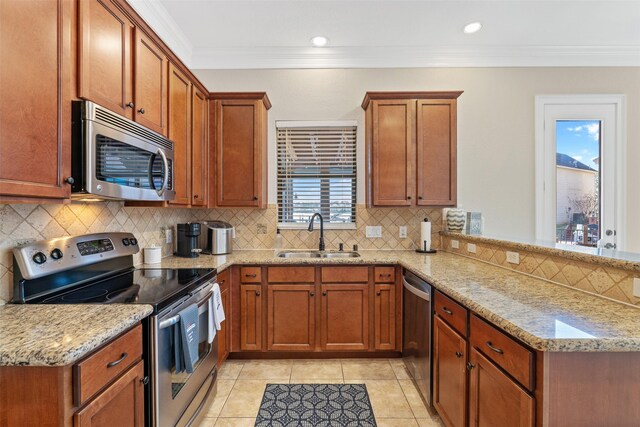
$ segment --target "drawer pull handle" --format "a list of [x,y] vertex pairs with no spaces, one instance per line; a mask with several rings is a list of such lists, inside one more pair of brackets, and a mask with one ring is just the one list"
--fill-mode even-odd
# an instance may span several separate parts
[[257,274],[245,274],[245,277],[252,278],[256,278],[257,276]]
[[473,369],[474,367],[475,369],[475,365],[470,362],[467,362],[466,366],[469,371]]
[[463,353],[459,351],[455,351],[457,352],[455,354],[457,358],[461,358],[463,355]]
[[453,312],[445,307],[443,305],[442,309],[445,313],[449,315],[453,315]]
[[391,277],[391,274],[387,273],[388,274],[380,274],[381,277]]
[[490,349],[499,354],[504,354],[504,351],[501,349],[493,346],[491,342],[489,341],[487,341],[486,344]]
[[128,357],[128,353],[124,352],[118,360],[111,362],[107,364],[107,368],[111,368],[116,366],[122,362],[122,361]]

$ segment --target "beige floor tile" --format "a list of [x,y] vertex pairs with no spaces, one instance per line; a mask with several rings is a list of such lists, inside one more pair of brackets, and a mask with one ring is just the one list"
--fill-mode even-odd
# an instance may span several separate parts
[[254,427],[256,419],[254,418],[219,418],[214,426],[219,427]]
[[431,417],[418,391],[411,380],[399,380],[400,385],[411,408],[413,412],[415,418],[420,418],[426,419]]
[[215,418],[205,417],[198,426],[199,427],[214,427],[216,423],[217,419],[218,418]]
[[324,379],[320,378],[322,379],[304,379],[290,380],[290,384],[343,384],[344,382],[345,381],[341,378],[337,379]]
[[397,380],[398,379],[410,379],[410,377],[406,369],[403,361],[400,357],[396,359],[389,359],[389,362],[395,374]]
[[359,360],[355,361],[347,360],[342,360],[342,367],[345,380],[370,379],[396,379],[396,376],[388,360]]
[[440,419],[437,415],[430,418],[424,418],[418,419],[416,420],[419,426],[420,427],[445,427],[444,423]]
[[263,379],[288,381],[291,374],[292,364],[292,360],[253,360],[245,362],[239,375],[238,379]]
[[418,427],[417,421],[413,418],[376,418],[376,423],[378,427]]
[[226,360],[223,364],[219,372],[218,378],[223,379],[237,379],[240,373],[245,362],[240,360]]
[[293,362],[290,382],[294,382],[305,379],[308,380],[329,380],[343,378],[341,361],[337,360],[295,360]]
[[252,418],[257,416],[258,411],[265,389],[267,383],[274,383],[274,380],[237,380],[231,392],[220,413],[220,417],[229,418],[239,417]]
[[235,380],[221,379],[217,379],[217,387],[216,394],[205,416],[205,417],[214,418],[218,417],[234,385]]
[[369,396],[376,419],[381,418],[414,418],[414,415],[398,381],[394,380],[345,380],[345,383],[361,383],[366,385]]

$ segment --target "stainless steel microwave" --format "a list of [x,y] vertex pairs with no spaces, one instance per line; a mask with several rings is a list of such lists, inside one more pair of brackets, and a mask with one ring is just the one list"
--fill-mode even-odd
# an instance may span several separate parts
[[72,185],[72,199],[88,200],[97,199],[105,199],[151,201],[167,201],[176,198],[173,184],[174,144],[163,136],[146,128],[133,121],[112,112],[90,101],[73,101],[72,106],[72,175],[67,181]]

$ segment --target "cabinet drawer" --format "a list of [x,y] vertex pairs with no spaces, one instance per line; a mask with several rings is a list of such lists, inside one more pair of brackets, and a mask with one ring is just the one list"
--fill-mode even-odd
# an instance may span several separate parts
[[376,283],[395,283],[395,267],[390,266],[386,267],[374,267],[374,279]]
[[315,267],[269,267],[267,272],[268,282],[277,283],[314,283],[315,279]]
[[360,267],[348,266],[344,267],[322,267],[322,283],[343,283],[368,282],[368,267]]
[[475,315],[471,315],[470,339],[472,346],[476,348],[511,375],[524,386],[530,390],[533,390],[533,381],[534,377],[533,372],[533,353],[510,337],[505,334]]
[[464,307],[438,291],[436,291],[434,300],[435,312],[439,316],[454,328],[454,329],[465,337],[467,336],[467,328],[468,310]]
[[240,281],[243,283],[260,283],[262,279],[261,276],[261,267],[240,267]]
[[79,406],[108,384],[141,358],[142,354],[142,326],[138,325],[79,363],[74,365],[75,397],[74,395],[75,404]]

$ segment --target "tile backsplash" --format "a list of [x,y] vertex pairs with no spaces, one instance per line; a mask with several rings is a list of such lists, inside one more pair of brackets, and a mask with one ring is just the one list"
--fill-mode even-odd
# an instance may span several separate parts
[[[276,231],[277,211],[275,205],[269,205],[267,209],[261,210],[245,208],[231,209],[188,209],[125,207],[122,201],[99,203],[45,204],[41,205],[29,204],[0,205],[0,305],[11,299],[13,278],[11,249],[15,246],[33,241],[73,235],[111,231],[134,232],[142,247],[154,245],[163,247],[163,256],[169,256],[173,250],[173,244],[165,245],[164,230],[169,227],[173,228],[175,241],[175,227],[177,223],[201,221],[211,219],[227,221],[237,228],[234,249],[273,249]],[[357,205],[357,228],[352,230],[325,230],[326,249],[337,249],[339,243],[344,243],[347,249],[358,243],[360,249],[413,249],[419,238],[420,223],[425,216],[433,223],[432,238],[434,247],[439,246],[441,225],[441,209],[403,208],[367,208],[363,205]],[[318,231],[311,233],[305,230],[281,230],[284,249],[315,249],[318,242]],[[365,228],[368,224],[382,226],[382,238],[370,239],[365,237]],[[399,238],[399,226],[407,226],[407,238]],[[137,264],[142,262],[141,252],[133,259]]]

